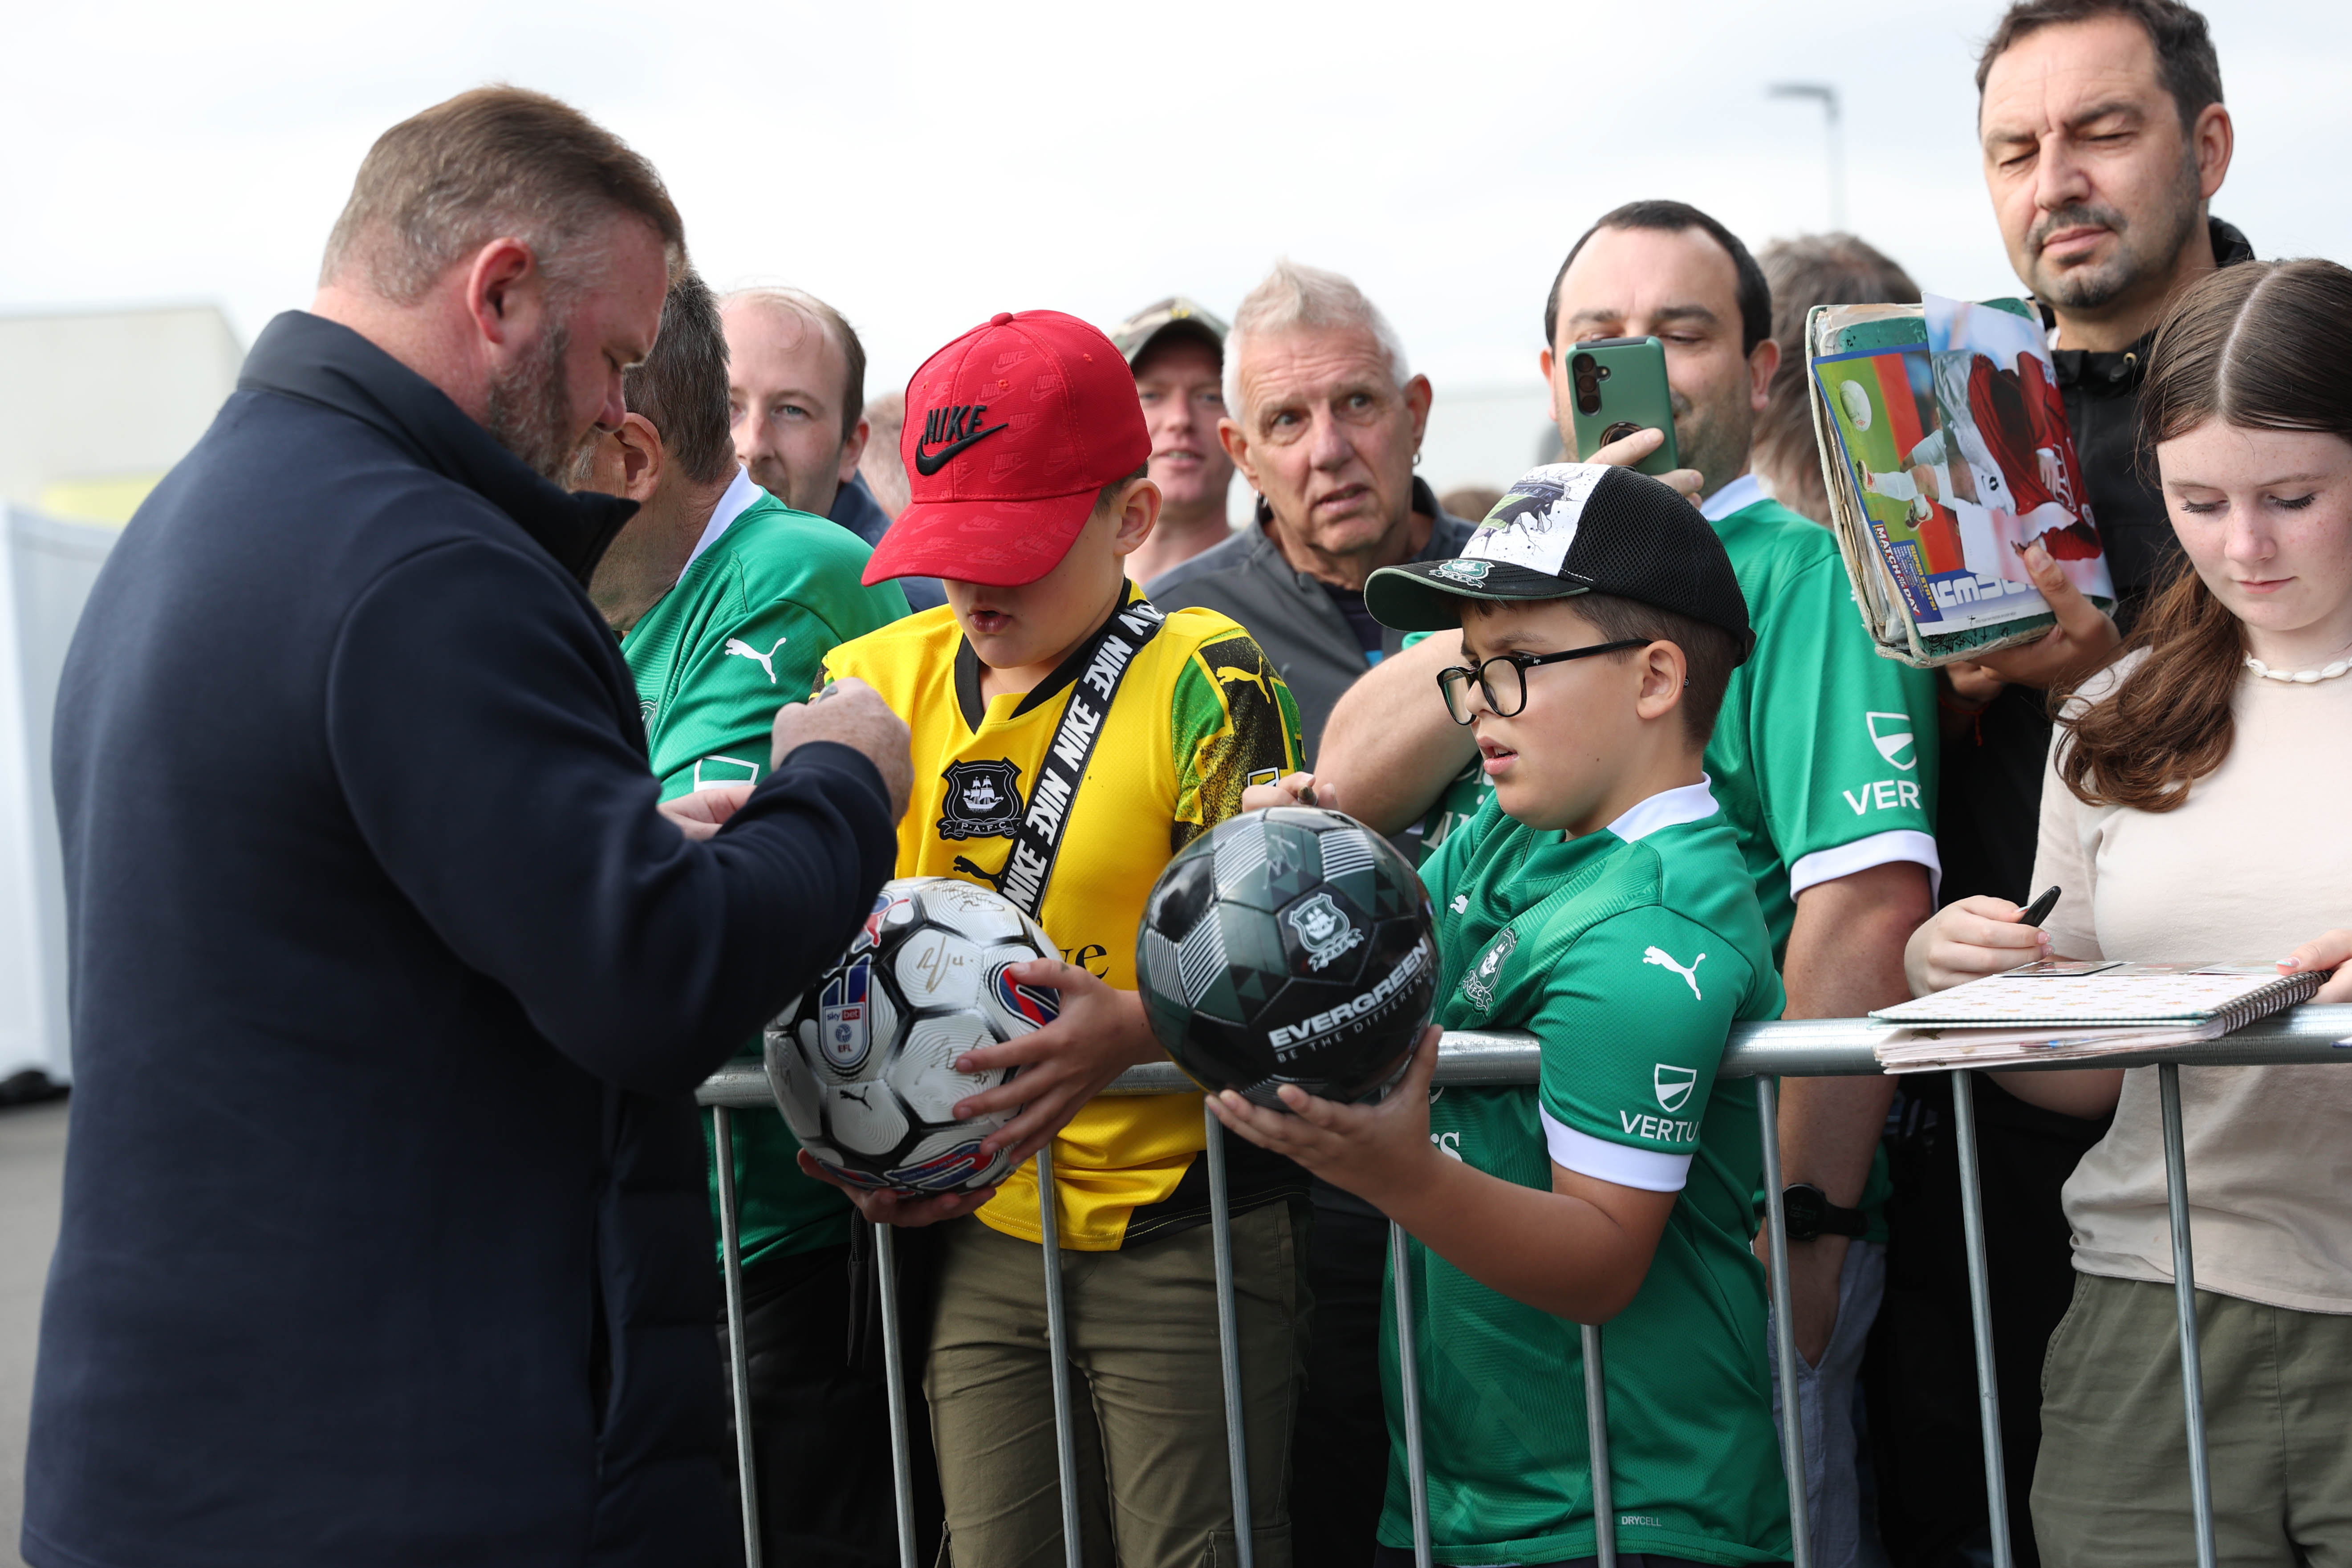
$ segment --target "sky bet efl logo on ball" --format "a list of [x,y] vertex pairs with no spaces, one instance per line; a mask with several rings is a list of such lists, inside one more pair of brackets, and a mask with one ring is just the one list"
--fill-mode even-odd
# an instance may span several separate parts
[[840,1072],[854,1071],[865,1062],[871,1043],[866,1006],[870,972],[870,958],[861,955],[826,983],[820,997],[820,1047],[826,1060]]

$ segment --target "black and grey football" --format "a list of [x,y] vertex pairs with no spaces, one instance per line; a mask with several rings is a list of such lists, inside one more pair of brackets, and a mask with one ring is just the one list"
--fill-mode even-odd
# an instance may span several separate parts
[[1259,1103],[1279,1107],[1276,1090],[1286,1082],[1342,1102],[1374,1099],[1396,1079],[1433,1010],[1437,957],[1433,914],[1422,882],[1404,857],[1366,826],[1333,810],[1285,806],[1248,813],[1220,824],[1175,857],[1153,887],[1139,936],[1137,969],[1148,1016],[1158,1039],[1181,1068],[1206,1090],[1237,1089]]

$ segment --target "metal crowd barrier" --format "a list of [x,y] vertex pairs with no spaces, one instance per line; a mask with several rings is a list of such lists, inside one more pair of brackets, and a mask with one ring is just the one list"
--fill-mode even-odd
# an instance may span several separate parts
[[[2095,1060],[2031,1064],[2017,1070],[2158,1067],[2196,1548],[2200,1568],[2217,1568],[2179,1087],[2179,1067],[2352,1063],[2352,1006],[2303,1005],[2208,1043]],[[1777,1121],[1777,1078],[1877,1074],[1867,1020],[1781,1020],[1735,1026],[1717,1077],[1757,1079],[1777,1368],[1795,1568],[1811,1568]],[[2000,1436],[1971,1070],[1950,1072],[1993,1559],[1997,1568],[2013,1568]],[[1222,1125],[1206,1113],[1220,1342],[1237,1556],[1244,1568],[1254,1562]],[[734,1406],[748,1568],[761,1568],[732,1160],[717,1161]],[[1444,1035],[1433,1082],[1445,1086],[1533,1085],[1538,1078],[1539,1043],[1528,1033],[1463,1031]],[[877,1226],[901,1565],[915,1568],[905,1401],[890,1226]],[[1601,1328],[1582,1326],[1582,1345],[1599,1568],[1616,1568],[1615,1519],[1609,1471]],[[1399,1355],[1415,1563],[1432,1563],[1416,1354]],[[729,1148],[730,1109],[773,1107],[764,1070],[748,1062],[721,1069],[700,1087],[719,1147]],[[1066,1563],[1081,1568],[1066,1355],[1055,1354],[1054,1380]],[[1056,1205],[1041,1203],[1049,1345],[1067,1344],[1058,1258]],[[1138,1095],[1188,1091],[1195,1087],[1170,1062],[1131,1068],[1106,1092]],[[1415,1343],[1405,1235],[1391,1226],[1394,1309],[1401,1347]],[[1041,1193],[1052,1190],[1051,1148],[1036,1156]]]

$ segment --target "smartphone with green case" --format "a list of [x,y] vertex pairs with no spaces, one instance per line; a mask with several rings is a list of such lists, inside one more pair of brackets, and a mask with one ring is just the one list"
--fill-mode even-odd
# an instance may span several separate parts
[[1662,446],[1636,466],[1640,471],[1655,476],[1681,467],[1674,424],[1672,399],[1662,342],[1655,336],[1596,340],[1574,344],[1569,349],[1566,373],[1577,451],[1585,459],[1601,447],[1642,428],[1659,428],[1665,434]]

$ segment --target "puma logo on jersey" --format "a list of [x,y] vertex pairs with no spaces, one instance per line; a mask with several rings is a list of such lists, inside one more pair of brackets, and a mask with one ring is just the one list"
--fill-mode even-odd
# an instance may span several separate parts
[[1230,666],[1217,666],[1213,670],[1213,677],[1221,686],[1244,683],[1255,685],[1264,700],[1270,703],[1273,700],[1261,672]]
[[777,651],[788,640],[788,637],[780,636],[764,654],[740,638],[729,637],[723,645],[722,657],[739,656],[757,662],[766,673],[772,686],[777,680],[772,659]]
[[1653,945],[1646,948],[1643,957],[1643,963],[1662,966],[1681,976],[1689,986],[1695,999],[1703,1000],[1699,984],[1696,978],[1696,970],[1707,955],[1704,952],[1699,953],[1688,967],[1682,965],[1659,947]]

